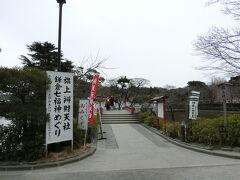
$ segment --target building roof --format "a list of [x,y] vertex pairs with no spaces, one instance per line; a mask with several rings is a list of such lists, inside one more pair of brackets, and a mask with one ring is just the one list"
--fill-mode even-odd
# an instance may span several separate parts
[[223,85],[232,86],[232,84],[230,83],[224,82],[226,83],[221,83],[216,86],[219,87]]
[[149,100],[152,101],[159,101],[167,99],[169,97],[166,95],[162,96],[155,97]]

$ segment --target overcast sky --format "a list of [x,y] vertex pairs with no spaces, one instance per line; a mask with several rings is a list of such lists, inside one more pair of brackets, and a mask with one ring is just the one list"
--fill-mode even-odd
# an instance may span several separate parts
[[[107,78],[112,78],[125,75],[129,78],[145,78],[151,81],[152,86],[164,87],[166,84],[178,87],[186,86],[187,82],[191,80],[198,80],[206,82],[210,82],[210,77],[203,72],[194,68],[203,64],[201,57],[194,55],[192,43],[196,40],[197,36],[205,34],[211,26],[229,27],[235,24],[230,17],[222,14],[220,6],[216,5],[205,7],[206,0],[66,0],[67,2],[63,8],[63,19],[62,50],[65,57],[72,61],[77,65],[81,64],[82,59],[90,55],[96,56],[99,50],[100,57],[109,57],[104,66],[116,69],[106,70]],[[57,45],[58,21],[58,5],[56,0],[6,0],[1,2],[0,9],[0,47],[2,51],[0,54],[0,65],[9,67],[20,66],[19,56],[27,54],[26,44],[30,44],[34,41],[39,41],[43,42],[48,41]]]

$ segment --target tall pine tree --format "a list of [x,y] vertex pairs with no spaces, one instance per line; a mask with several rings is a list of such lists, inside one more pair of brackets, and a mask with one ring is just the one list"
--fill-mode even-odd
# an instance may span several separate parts
[[[27,49],[28,49],[30,53],[26,56],[22,55],[20,57],[20,61],[21,59],[23,65],[27,67],[35,67],[42,70],[48,70],[53,71],[57,69],[57,57],[58,51],[57,53],[57,48],[54,44],[47,42],[42,43],[40,42],[34,42],[30,45],[27,45]],[[63,58],[63,54],[61,54],[61,71],[65,72],[69,72],[72,71],[73,67],[73,62]]]

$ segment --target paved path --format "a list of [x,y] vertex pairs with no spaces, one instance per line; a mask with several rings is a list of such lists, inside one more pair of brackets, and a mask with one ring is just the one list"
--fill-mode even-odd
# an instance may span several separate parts
[[170,143],[138,124],[118,124],[114,125],[104,125],[104,130],[107,131],[107,140],[98,141],[98,151],[92,156],[79,162],[62,166],[62,167],[30,171],[8,172],[0,172],[0,180],[12,180],[16,179],[21,180],[37,180],[44,179],[59,180],[66,179],[70,180],[85,179],[118,179],[132,179],[130,180],[139,179],[160,179],[164,180],[179,179],[177,180],[187,179],[191,180],[214,179],[218,180],[225,179],[239,180],[240,174],[240,161],[238,160],[225,158],[199,153],[176,146]]

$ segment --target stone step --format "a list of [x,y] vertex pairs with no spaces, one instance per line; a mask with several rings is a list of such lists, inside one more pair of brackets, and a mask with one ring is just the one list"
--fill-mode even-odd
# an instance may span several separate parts
[[121,121],[117,120],[119,121],[102,121],[103,124],[133,124],[134,123],[135,124],[140,122],[138,121]]
[[139,121],[135,118],[136,119],[131,119],[125,118],[127,119],[116,118],[112,118],[106,119],[102,118],[102,121]]
[[113,114],[109,113],[110,114],[103,114],[101,117],[103,125],[104,124],[126,124],[139,123],[139,122],[136,118],[136,116],[132,114],[114,113]]
[[129,117],[121,116],[101,116],[101,118],[127,118],[125,119],[130,118],[136,118],[136,116],[127,116]]
[[100,117],[103,119],[136,119],[136,117],[132,116],[134,117]]
[[102,114],[102,116],[107,117],[111,116],[110,117],[114,116],[118,116],[127,117],[135,116],[136,115],[128,114]]

